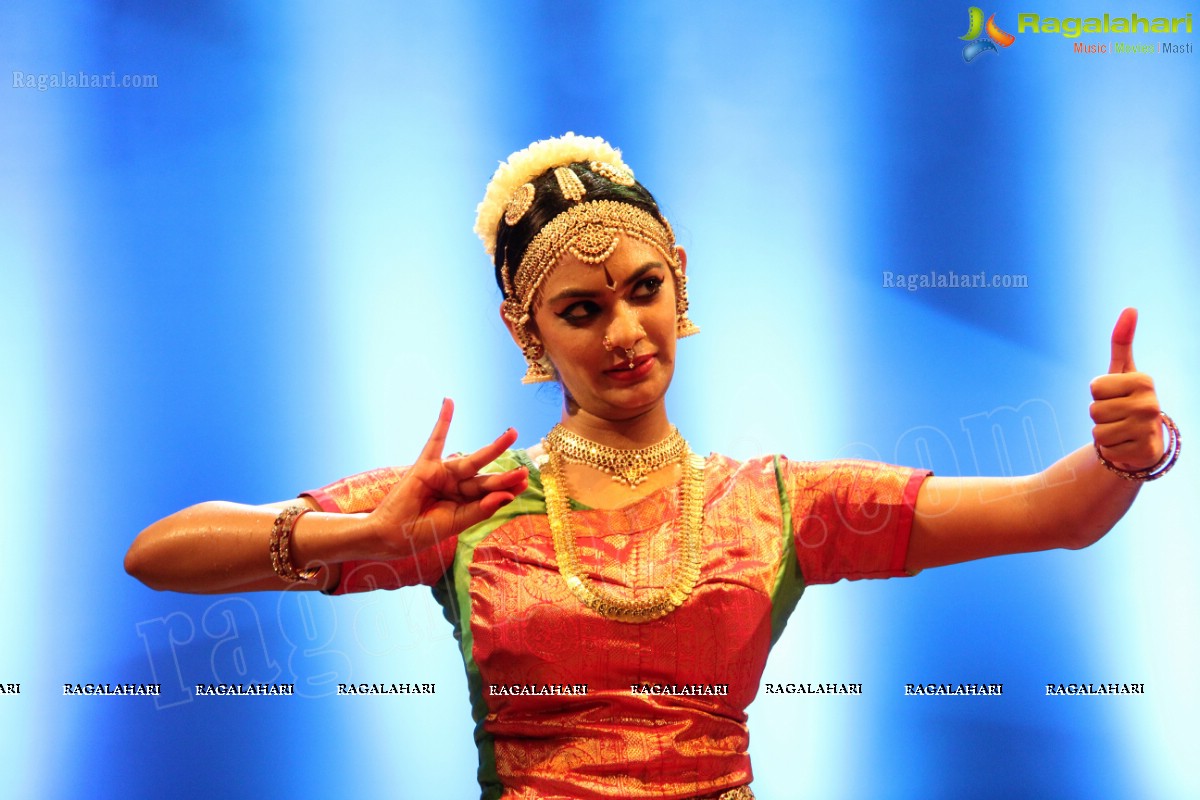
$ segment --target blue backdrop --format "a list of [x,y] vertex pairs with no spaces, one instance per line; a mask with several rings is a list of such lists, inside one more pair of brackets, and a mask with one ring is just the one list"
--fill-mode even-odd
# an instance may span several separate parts
[[[11,797],[470,797],[477,794],[466,685],[449,629],[423,589],[339,599],[288,594],[215,598],[151,592],[123,574],[120,560],[137,531],[159,517],[206,498],[270,502],[364,469],[414,458],[446,394],[458,401],[450,447],[472,448],[512,424],[531,445],[558,416],[556,391],[519,386],[522,362],[501,326],[488,262],[471,231],[475,207],[498,160],[533,140],[569,130],[610,139],[661,201],[689,254],[693,315],[704,333],[682,344],[671,414],[697,449],[741,457],[776,451],[807,460],[854,454],[964,475],[1031,472],[1090,440],[1088,381],[1107,367],[1109,331],[1123,305],[1140,307],[1136,364],[1156,377],[1163,405],[1190,435],[1197,429],[1198,289],[1200,62],[1194,53],[1114,53],[1116,44],[1194,43],[1193,33],[1064,35],[1017,30],[1018,11],[1072,17],[1129,15],[1132,6],[1074,2],[983,9],[1017,41],[964,61],[968,8],[959,2],[715,3],[317,4],[15,1],[0,8],[0,328],[4,571],[0,682],[22,688],[0,696],[0,762]],[[1150,487],[1110,536],[1086,551],[1019,556],[930,571],[915,579],[818,587],[807,594],[769,665],[766,681],[862,682],[859,697],[760,697],[749,711],[759,797],[1183,797],[1200,795],[1194,764],[1199,591],[1190,572],[1200,553],[1185,497],[1196,488],[1194,453]],[[198,699],[189,686],[209,681],[294,681],[298,698]],[[437,682],[436,695],[397,699],[334,697],[336,682]],[[1002,698],[905,698],[908,682],[1003,682]],[[62,683],[161,682],[157,700],[62,696]],[[1045,683],[1145,683],[1142,696],[1047,698]],[[907,290],[904,276],[953,273],[1025,286]],[[1190,4],[1153,0],[1141,16],[1184,17]],[[81,74],[117,86],[58,88]],[[1108,44],[1105,54],[1076,53],[1074,43]]]

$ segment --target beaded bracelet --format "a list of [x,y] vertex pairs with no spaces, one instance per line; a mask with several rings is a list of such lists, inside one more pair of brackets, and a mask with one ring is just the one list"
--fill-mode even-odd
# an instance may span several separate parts
[[1143,482],[1155,480],[1166,474],[1175,464],[1181,451],[1181,435],[1178,428],[1172,419],[1164,412],[1160,412],[1163,425],[1167,428],[1169,440],[1166,448],[1162,456],[1156,464],[1146,469],[1134,471],[1123,470],[1106,459],[1102,454],[1098,443],[1094,444],[1100,462],[1109,470],[1125,479]]
[[316,576],[318,569],[314,568],[297,571],[291,560],[290,540],[298,518],[312,509],[305,506],[289,506],[281,511],[274,522],[270,540],[270,556],[273,569],[280,578],[291,582],[310,581]]

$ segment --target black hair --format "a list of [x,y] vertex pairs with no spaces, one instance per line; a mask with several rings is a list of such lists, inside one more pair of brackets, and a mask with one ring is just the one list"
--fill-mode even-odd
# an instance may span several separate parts
[[[510,282],[515,279],[515,274],[528,247],[539,231],[552,220],[575,203],[563,197],[552,168],[531,181],[535,188],[535,195],[531,207],[515,225],[509,226],[502,216],[497,232],[494,262],[496,283],[503,290],[502,270],[507,270]],[[648,212],[666,227],[666,222],[650,192],[636,180],[630,187],[616,183],[604,176],[593,172],[587,162],[578,162],[567,165],[580,179],[586,190],[583,202],[610,200],[624,202]]]

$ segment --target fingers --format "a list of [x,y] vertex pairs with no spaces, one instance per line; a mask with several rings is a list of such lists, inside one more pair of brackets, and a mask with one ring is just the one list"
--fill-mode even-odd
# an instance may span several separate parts
[[1089,405],[1089,415],[1096,425],[1115,422],[1127,419],[1153,420],[1158,418],[1159,410],[1153,398],[1123,396],[1107,400],[1099,400]]
[[471,527],[490,518],[501,508],[514,500],[525,488],[527,475],[522,473],[511,491],[490,491],[475,499],[467,500],[463,498],[438,500],[418,517],[403,521],[393,528],[403,534],[406,549],[420,549],[438,543],[447,537],[454,536]]
[[479,501],[478,506],[479,518],[469,524],[475,524],[491,517],[501,508],[514,500],[516,495],[512,493],[508,493],[495,492],[487,495]]
[[458,490],[461,496],[465,498],[478,499],[495,492],[519,494],[528,487],[528,471],[524,466],[504,473],[480,475],[463,480],[458,483]]
[[501,508],[514,500],[516,496],[513,492],[491,492],[476,501],[458,504],[452,511],[452,522],[449,527],[449,531],[455,535],[473,526],[490,518]]
[[1110,449],[1138,441],[1144,432],[1143,427],[1134,420],[1123,419],[1117,421],[1098,424],[1093,427],[1093,440],[1103,448]]
[[1137,321],[1137,309],[1127,308],[1122,311],[1112,332],[1109,372],[1094,379],[1090,387],[1094,401],[1088,409],[1094,423],[1093,438],[1103,457],[1120,469],[1139,470],[1157,463],[1163,453],[1163,440],[1158,401],[1153,381],[1148,375],[1137,371],[1132,354],[1132,347]]
[[444,398],[438,419],[428,440],[417,461],[437,461],[441,459],[453,413],[453,401],[449,398]]
[[1093,429],[1093,436],[1104,457],[1121,468],[1132,470],[1146,469],[1158,463],[1162,458],[1164,445],[1160,422],[1156,419],[1146,420],[1125,419],[1117,422],[1096,425]]
[[[1094,401],[1089,407],[1089,415],[1098,428],[1127,423],[1143,425],[1148,433],[1157,432],[1160,408],[1152,379],[1143,373],[1126,373],[1118,375],[1105,375],[1094,379],[1091,387]],[[1104,440],[1096,434],[1096,440],[1100,445],[1117,444],[1123,439]]]
[[464,455],[454,460],[452,464],[460,476],[473,475],[481,469],[491,463],[516,442],[518,435],[514,428],[510,427],[491,443],[470,454]]
[[[470,454],[459,456],[444,462],[445,466],[457,476],[462,477],[475,474],[481,469],[492,462],[516,442],[518,435],[514,428],[510,427],[492,442]],[[444,398],[437,422],[419,457],[418,461],[441,461],[454,409],[452,399]]]
[[1132,347],[1137,321],[1137,310],[1133,308],[1126,308],[1121,313],[1113,330],[1111,340],[1111,354],[1109,370],[1110,374],[1136,371],[1133,358]]
[[1153,379],[1145,373],[1133,372],[1103,375],[1094,379],[1090,385],[1091,392],[1094,400],[1100,401],[1143,394],[1153,394],[1155,390]]

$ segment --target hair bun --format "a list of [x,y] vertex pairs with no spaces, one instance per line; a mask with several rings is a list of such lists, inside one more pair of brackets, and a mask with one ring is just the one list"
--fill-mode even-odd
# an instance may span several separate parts
[[551,168],[578,162],[602,162],[632,177],[632,171],[623,161],[619,150],[600,137],[587,137],[568,132],[562,136],[540,140],[513,154],[497,168],[488,185],[483,200],[478,204],[475,230],[489,256],[494,255],[498,225],[517,190]]

